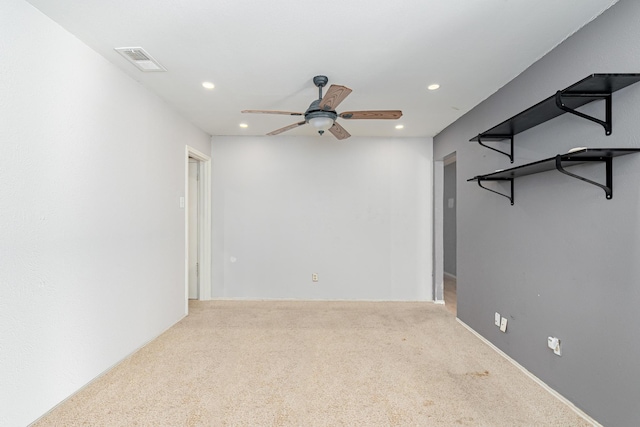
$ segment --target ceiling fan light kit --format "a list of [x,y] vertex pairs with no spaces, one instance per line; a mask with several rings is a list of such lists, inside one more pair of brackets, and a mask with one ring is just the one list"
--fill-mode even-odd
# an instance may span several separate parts
[[323,132],[327,130],[333,126],[335,118],[330,117],[326,117],[319,116],[308,119],[308,123],[310,124],[318,130],[318,132]]
[[331,85],[325,95],[322,94],[322,89],[328,82],[328,77],[321,75],[313,77],[314,86],[318,87],[319,95],[318,99],[313,101],[304,113],[282,111],[264,110],[243,110],[242,113],[280,114],[291,115],[304,115],[305,120],[276,130],[269,133],[266,135],[276,135],[308,123],[318,130],[320,136],[327,130],[340,140],[345,139],[351,136],[341,125],[336,122],[337,117],[345,119],[399,119],[402,115],[402,111],[398,110],[360,111],[345,112],[338,114],[334,109],[353,91],[347,87],[338,85]]

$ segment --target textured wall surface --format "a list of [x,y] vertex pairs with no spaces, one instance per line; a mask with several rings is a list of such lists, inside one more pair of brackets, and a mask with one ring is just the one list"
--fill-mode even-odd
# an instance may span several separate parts
[[[458,317],[605,426],[637,426],[640,419],[640,331],[637,320],[637,309],[640,305],[640,154],[613,159],[613,200],[606,200],[603,190],[553,171],[521,178],[515,181],[515,206],[510,206],[508,200],[479,188],[476,183],[462,181],[474,176],[511,166],[507,158],[467,140],[592,73],[640,72],[640,1],[621,0],[618,4],[567,40],[506,86],[440,134],[434,139],[434,159],[440,159],[452,152],[457,151],[458,185]],[[515,140],[515,166],[561,153],[575,147],[640,147],[640,83],[613,94],[613,134],[606,137],[601,126],[567,114],[518,135]],[[572,169],[593,178],[604,181],[603,165],[591,165]],[[549,335],[562,339],[563,356],[557,357],[546,347]],[[492,323],[496,310],[509,319],[508,332],[503,335]],[[585,112],[604,117],[604,102],[597,102],[582,108]],[[508,189],[494,183],[493,188]],[[508,144],[495,143],[501,149]]]
[[184,147],[186,143],[208,154],[210,147],[209,137],[181,119],[160,100],[30,6],[21,0],[4,0],[0,10],[0,241],[0,426],[19,426],[28,424],[121,359],[178,321],[185,314],[184,255],[184,211],[179,206],[179,197],[184,194]]
[[[360,299],[367,300],[431,300],[431,241],[432,139],[351,138],[340,143],[326,135],[321,137],[214,137],[212,146],[213,164],[213,297],[240,298]],[[319,282],[312,284],[311,273],[319,273]]]

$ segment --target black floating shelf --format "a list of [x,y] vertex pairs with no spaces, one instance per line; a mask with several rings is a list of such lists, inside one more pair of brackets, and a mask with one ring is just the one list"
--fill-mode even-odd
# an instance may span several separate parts
[[[599,124],[604,127],[606,135],[610,135],[612,131],[612,119],[611,94],[616,91],[640,81],[640,73],[593,74],[574,84],[562,90],[533,106],[471,139],[487,148],[508,156],[513,164],[513,136],[554,118],[567,112]],[[601,120],[575,110],[580,107],[596,100],[605,100],[605,119]],[[507,153],[483,144],[486,141],[502,141],[511,140],[511,151]]]
[[[572,152],[558,155],[545,159],[515,167],[503,170],[499,170],[488,174],[479,175],[467,180],[468,182],[476,181],[480,187],[500,195],[509,199],[512,205],[514,204],[514,179],[520,177],[552,170],[556,170],[567,175],[604,189],[607,200],[612,198],[612,158],[624,155],[640,152],[640,148],[583,148]],[[601,184],[566,171],[565,167],[573,166],[592,162],[596,162],[605,163],[606,170],[605,184]],[[505,181],[510,182],[511,187],[511,191],[510,195],[504,194],[485,187],[481,183],[487,181]]]

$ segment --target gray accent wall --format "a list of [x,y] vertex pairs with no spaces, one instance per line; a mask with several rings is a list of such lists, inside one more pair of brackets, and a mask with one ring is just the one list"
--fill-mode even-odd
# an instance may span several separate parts
[[[622,0],[609,10],[565,41],[500,90],[439,134],[434,140],[434,159],[439,160],[453,151],[457,151],[458,187],[458,231],[457,300],[458,317],[535,375],[605,426],[636,426],[640,423],[640,267],[640,154],[616,158],[613,163],[613,200],[607,200],[601,189],[553,171],[521,178],[515,182],[515,205],[511,206],[508,200],[480,188],[467,178],[511,166],[507,157],[481,147],[469,139],[592,73],[640,72],[640,1]],[[565,152],[574,147],[640,147],[640,83],[613,94],[613,134],[606,137],[602,126],[567,114],[515,136],[515,166]],[[572,170],[603,181],[603,165],[577,166]],[[562,356],[557,356],[546,346],[549,335],[561,338]],[[501,333],[493,322],[496,310],[509,320],[507,333]],[[595,102],[583,108],[584,112],[604,117],[604,102]],[[500,148],[506,149],[507,143],[495,143]],[[494,188],[508,189],[500,184],[493,184]]]
[[457,204],[456,185],[456,163],[454,162],[444,166],[444,180],[443,205],[443,247],[444,255],[444,272],[452,276],[456,276],[456,210]]
[[[361,300],[432,300],[431,252],[432,194],[432,138],[351,138],[340,142],[328,134],[321,137],[213,137],[212,142],[213,171],[212,176],[213,199],[212,220],[213,246],[213,280],[212,295],[216,298]],[[311,282],[313,272],[318,274],[318,282]]]

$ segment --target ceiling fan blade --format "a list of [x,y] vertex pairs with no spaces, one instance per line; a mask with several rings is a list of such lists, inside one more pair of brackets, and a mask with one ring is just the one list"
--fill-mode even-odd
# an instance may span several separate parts
[[302,122],[295,123],[291,125],[278,129],[268,133],[267,135],[273,136],[295,128],[305,124],[307,122],[305,121],[300,121]]
[[348,88],[344,86],[336,85],[331,85],[322,99],[319,106],[322,110],[334,111],[337,106],[352,92],[352,89]]
[[332,127],[328,129],[338,140],[342,140],[350,137],[351,135],[340,125],[336,122],[335,121]]
[[242,113],[250,113],[271,114],[278,114],[296,116],[303,115],[303,113],[295,112],[282,111],[270,110],[243,110]]
[[368,111],[352,111],[340,113],[339,117],[346,119],[399,119],[402,115],[402,111],[398,110],[370,110]]

